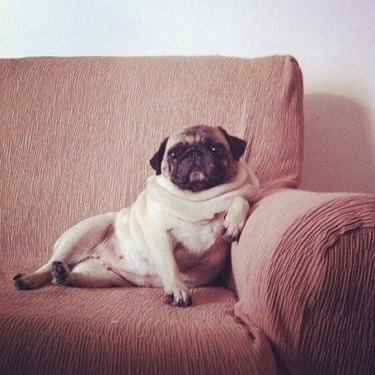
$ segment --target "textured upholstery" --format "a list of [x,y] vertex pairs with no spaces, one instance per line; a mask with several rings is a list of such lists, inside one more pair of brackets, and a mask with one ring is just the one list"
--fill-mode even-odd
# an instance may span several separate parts
[[0,318],[1,335],[0,374],[98,374],[172,374],[275,374],[275,365],[267,340],[261,331],[254,328],[251,332],[236,320],[233,314],[234,295],[229,290],[218,288],[202,288],[194,290],[194,308],[184,309],[172,308],[162,303],[162,293],[157,290],[142,288],[83,289],[50,287],[37,290],[30,293],[13,293],[10,281],[1,285],[2,304]]
[[[282,373],[305,374],[370,374],[375,372],[374,351],[374,262],[374,197],[363,195],[324,195],[287,189],[271,192],[273,187],[296,188],[300,180],[302,161],[303,122],[302,100],[303,92],[301,72],[295,60],[287,55],[258,59],[244,59],[217,57],[92,58],[36,58],[0,60],[0,212],[1,228],[0,275],[0,374],[269,374]],[[87,216],[116,210],[129,205],[143,188],[147,176],[153,172],[147,163],[161,142],[172,130],[199,123],[224,126],[230,133],[250,141],[244,158],[254,169],[268,195],[256,204],[239,243],[232,251],[233,276],[238,295],[223,286],[201,287],[193,291],[193,308],[181,309],[163,305],[161,289],[144,288],[82,289],[47,286],[35,291],[16,291],[12,284],[13,273],[33,270],[48,259],[54,242],[64,230]]]
[[[36,266],[46,261],[54,242],[63,231],[74,223],[88,216],[109,211],[116,211],[130,204],[144,187],[147,176],[153,172],[148,163],[162,140],[173,130],[200,123],[222,126],[237,136],[252,139],[250,162],[264,184],[280,180],[289,185],[297,185],[301,166],[301,146],[302,82],[297,64],[289,57],[278,57],[253,60],[214,57],[190,58],[33,58],[17,60],[4,60],[0,62],[1,127],[2,171],[1,176],[2,218],[8,222],[2,234],[6,264],[13,269],[21,269],[26,266]],[[20,254],[27,254],[27,265]],[[249,160],[249,147],[246,156]]]
[[257,327],[250,329],[234,318],[235,294],[224,288],[204,288],[193,294],[195,307],[181,311],[163,305],[161,289],[139,289],[91,290],[48,287],[29,292],[19,292],[13,288],[11,278],[15,272],[27,271],[39,266],[49,258],[53,243],[63,231],[76,222],[91,215],[116,210],[129,205],[144,187],[146,177],[153,172],[147,163],[162,141],[171,131],[190,125],[202,123],[222,126],[235,135],[251,140],[246,156],[265,186],[276,182],[288,186],[297,186],[301,170],[302,130],[302,79],[298,64],[290,57],[275,57],[252,60],[216,57],[181,58],[163,57],[159,58],[32,58],[0,61],[1,181],[1,225],[1,291],[0,324],[2,328],[0,359],[0,374],[39,373],[101,374],[105,373],[208,374],[271,374],[275,372],[275,364],[268,341]]
[[280,367],[288,374],[373,374],[375,369],[375,287],[374,283],[375,267],[375,196],[355,194],[316,193],[288,190],[282,190],[259,201],[247,223],[243,236],[247,240],[239,243],[232,251],[232,265],[240,301],[235,306],[236,315],[247,323],[261,328],[270,339]]

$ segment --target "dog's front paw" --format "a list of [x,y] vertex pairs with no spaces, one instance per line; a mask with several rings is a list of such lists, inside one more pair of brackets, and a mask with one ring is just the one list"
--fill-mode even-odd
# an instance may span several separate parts
[[223,238],[225,242],[229,243],[229,244],[233,242],[238,242],[244,225],[244,221],[239,221],[227,215],[225,218],[223,225],[222,232],[222,238]]
[[192,299],[188,289],[184,286],[180,287],[177,287],[172,290],[165,290],[164,295],[164,302],[172,306],[185,307],[191,306],[192,304]]
[[52,262],[51,270],[52,282],[55,284],[60,285],[65,284],[69,276],[70,271],[67,265],[64,263],[60,261],[56,261]]
[[229,244],[233,242],[238,242],[240,237],[241,231],[241,230],[238,226],[232,225],[228,225],[227,227],[224,223],[222,230],[222,238],[223,238],[225,242],[229,243]]
[[229,209],[225,216],[222,231],[222,237],[226,243],[238,242],[242,231],[246,222],[249,210],[249,206],[248,202],[243,199],[238,198],[232,205]]

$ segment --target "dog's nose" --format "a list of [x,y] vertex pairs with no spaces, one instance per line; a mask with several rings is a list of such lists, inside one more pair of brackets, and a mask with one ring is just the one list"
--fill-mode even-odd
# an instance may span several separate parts
[[197,167],[201,167],[202,165],[202,158],[203,154],[200,150],[194,149],[193,149],[189,151],[187,156],[192,160],[194,161],[194,163]]
[[189,150],[187,155],[188,157],[196,159],[202,156],[203,154],[201,150],[194,148]]

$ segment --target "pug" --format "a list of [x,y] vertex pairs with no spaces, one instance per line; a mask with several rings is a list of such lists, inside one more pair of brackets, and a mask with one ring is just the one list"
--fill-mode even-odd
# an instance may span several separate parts
[[164,140],[149,162],[156,173],[148,178],[145,190],[140,194],[132,206],[121,210],[92,217],[82,221],[66,231],[56,242],[51,259],[37,271],[28,275],[19,274],[14,277],[15,286],[20,290],[35,289],[47,283],[77,287],[102,287],[125,286],[163,287],[165,303],[175,306],[186,307],[192,304],[190,288],[206,285],[214,280],[223,270],[227,262],[231,242],[238,241],[249,213],[250,203],[258,191],[259,185],[257,178],[245,163],[239,160],[246,148],[246,141],[228,134],[223,128],[198,125],[177,132]]

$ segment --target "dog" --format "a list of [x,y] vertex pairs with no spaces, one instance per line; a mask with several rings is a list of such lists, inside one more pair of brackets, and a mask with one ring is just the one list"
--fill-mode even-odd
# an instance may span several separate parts
[[37,271],[28,275],[18,274],[12,279],[19,290],[35,289],[47,283],[79,287],[146,286],[164,288],[164,301],[173,306],[187,307],[192,304],[190,288],[210,284],[223,270],[227,262],[231,243],[238,240],[249,214],[251,201],[258,192],[259,183],[255,175],[240,158],[244,153],[247,143],[242,139],[229,135],[223,128],[204,125],[198,125],[176,132],[164,140],[149,162],[156,173],[148,178],[145,190],[140,194],[132,206],[121,210],[92,217],[82,221],[66,231],[56,242],[51,259]]

